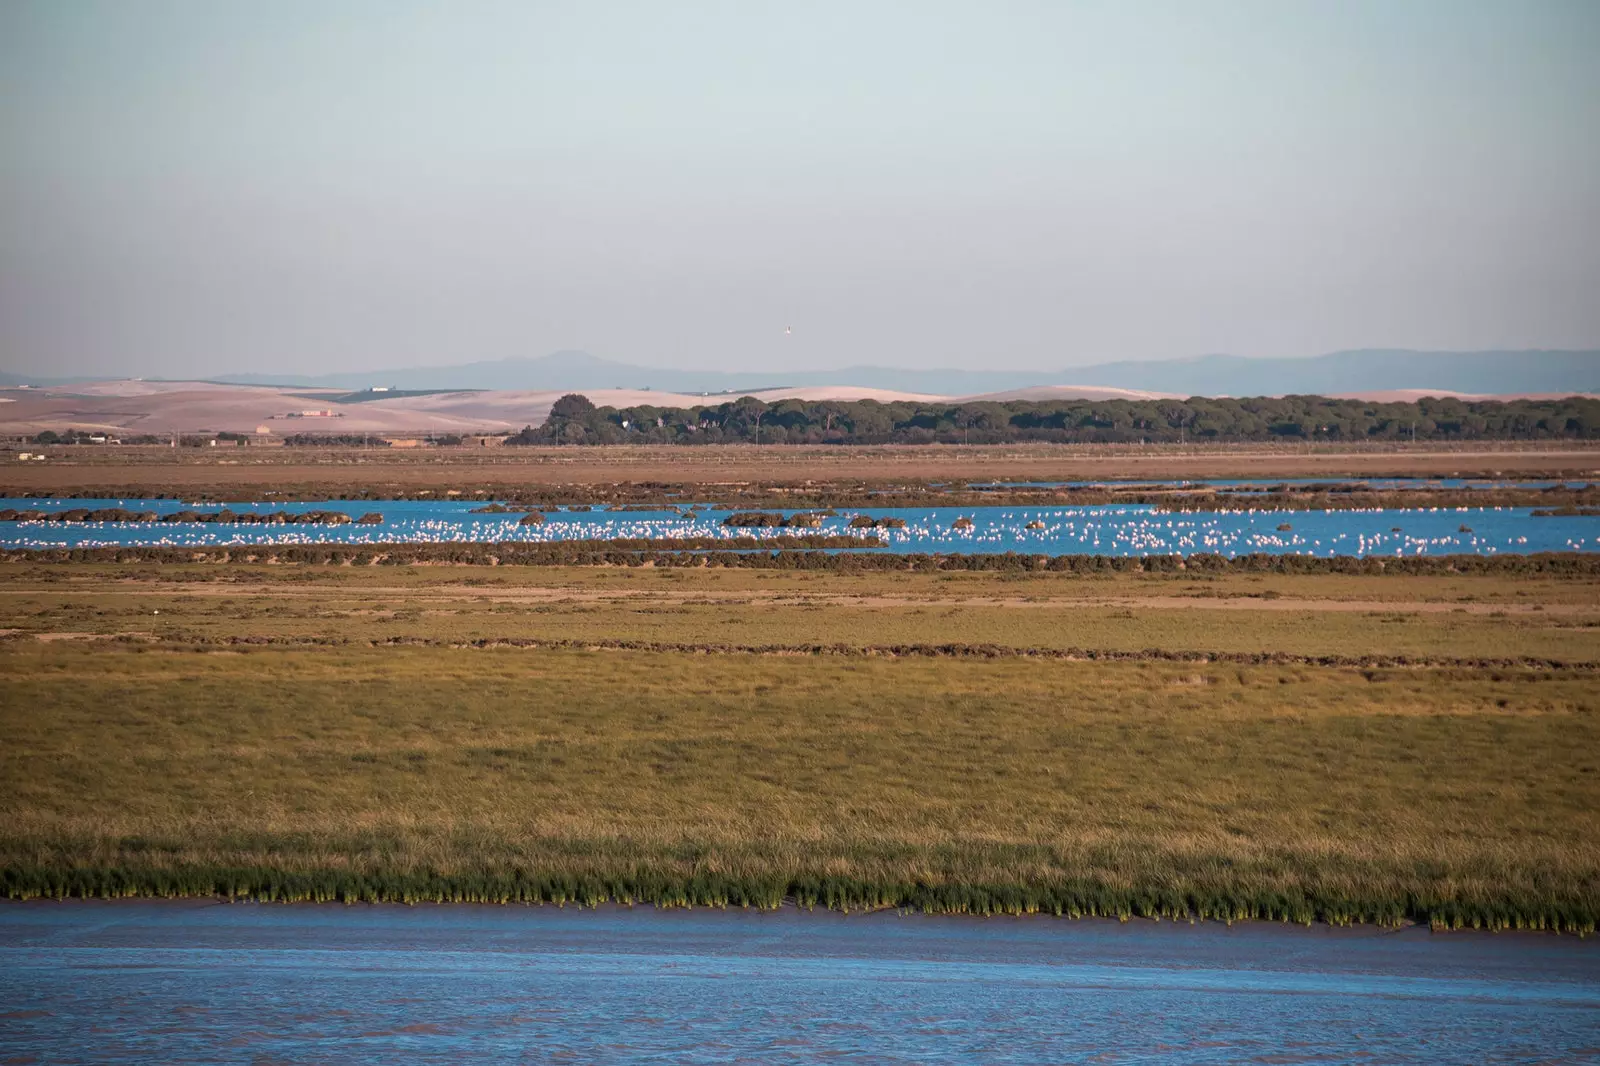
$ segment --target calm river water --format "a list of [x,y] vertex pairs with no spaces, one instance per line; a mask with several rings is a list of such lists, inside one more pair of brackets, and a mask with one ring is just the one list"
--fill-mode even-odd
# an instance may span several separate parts
[[[958,553],[1088,554],[1127,556],[1211,552],[1229,556],[1252,553],[1366,556],[1522,553],[1549,551],[1600,551],[1600,516],[1534,517],[1531,508],[1446,508],[1350,511],[1233,511],[1175,513],[1144,505],[1072,507],[865,508],[840,512],[814,530],[730,528],[722,525],[728,511],[562,511],[550,513],[542,525],[520,526],[521,514],[472,513],[483,504],[469,501],[373,501],[322,503],[234,503],[226,506],[236,512],[339,510],[356,517],[373,511],[385,519],[378,525],[274,526],[197,523],[104,523],[0,522],[0,547],[192,546],[329,543],[475,543],[509,541],[546,542],[577,539],[736,537],[845,533],[852,514],[903,518],[907,528],[873,531],[885,542],[880,551]],[[117,507],[168,514],[181,510],[220,511],[223,505],[190,505],[168,500],[56,500],[0,499],[0,508],[52,510]],[[961,517],[972,519],[972,528],[954,528]]]
[[1590,1062],[1600,1060],[1600,943],[1562,937],[1155,923],[833,914],[452,906],[295,906],[156,902],[0,904],[0,1061],[11,1063],[784,1062],[963,1063],[1164,1062]]

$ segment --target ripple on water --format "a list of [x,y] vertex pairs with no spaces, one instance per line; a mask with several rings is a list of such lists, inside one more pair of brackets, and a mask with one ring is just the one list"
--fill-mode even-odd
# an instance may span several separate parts
[[872,915],[557,908],[270,906],[122,902],[0,906],[0,1056],[45,1061],[483,1061],[815,1061],[1044,1063],[1112,1058],[1181,1062],[1582,1060],[1600,1046],[1600,952],[1575,938],[1284,927]]

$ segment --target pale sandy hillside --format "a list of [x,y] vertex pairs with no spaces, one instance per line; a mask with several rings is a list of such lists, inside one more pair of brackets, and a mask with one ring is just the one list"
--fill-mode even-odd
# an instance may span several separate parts
[[1459,399],[1466,402],[1528,400],[1553,400],[1575,395],[1587,396],[1591,394],[1557,393],[1474,394],[1435,389],[1403,389],[1399,390],[1379,390],[1336,394],[1334,398],[1358,400],[1377,403],[1404,402],[1413,402],[1426,397]]
[[1136,400],[1181,399],[1186,398],[1176,394],[1106,387],[1061,385],[1057,386],[1038,386],[993,393],[962,397],[961,401],[994,401],[1109,400],[1117,399]]

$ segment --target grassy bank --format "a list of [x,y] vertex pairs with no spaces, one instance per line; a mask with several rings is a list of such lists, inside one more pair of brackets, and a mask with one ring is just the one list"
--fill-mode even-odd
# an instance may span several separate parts
[[[1284,486],[1247,491],[1221,491],[1176,485],[1161,486],[1072,488],[1048,486],[979,490],[937,481],[754,482],[731,486],[694,482],[582,485],[475,483],[455,493],[468,499],[506,501],[514,508],[590,507],[612,511],[664,510],[662,495],[691,500],[721,509],[896,508],[1009,506],[1051,509],[1146,505],[1173,512],[1397,510],[1531,507],[1546,515],[1582,515],[1600,505],[1600,488],[1585,480],[1581,487],[1379,490]],[[67,493],[53,487],[34,490],[33,498],[160,499],[216,503],[251,502],[260,494],[216,484],[179,492],[158,484],[96,484]],[[299,483],[270,493],[275,501],[369,501],[375,506],[397,499],[432,500],[440,496],[435,490],[388,487],[338,490],[321,483]],[[25,507],[10,520],[44,521],[39,507]],[[0,489],[0,497],[31,494]],[[68,510],[76,516],[94,513],[85,509]]]
[[1590,931],[1600,913],[1600,712],[1600,578],[1556,571],[1413,574],[1206,572],[846,573],[711,569],[424,566],[338,567],[15,562],[0,568],[0,896],[214,895],[296,900],[637,900],[669,904],[900,906],[934,911],[1394,922]]
[[599,646],[655,645],[705,651],[734,648],[797,652],[853,650],[900,654],[987,655],[1011,650],[1036,654],[1269,656],[1379,664],[1401,659],[1457,665],[1600,664],[1600,577],[1555,573],[1387,575],[1213,573],[1209,574],[809,573],[784,571],[465,567],[314,568],[207,564],[175,566],[25,564],[0,568],[0,607],[15,639],[85,640],[93,637],[174,647],[264,644],[391,645],[466,645],[579,642]]
[[[0,470],[0,496],[157,497],[208,501],[438,498],[453,494],[526,502],[613,504],[704,498],[753,506],[1040,504],[1128,500],[1139,493],[1075,492],[965,492],[968,483],[1310,477],[1348,479],[1392,477],[1543,478],[1588,481],[1600,476],[1600,448],[1591,443],[1483,443],[1449,446],[1390,442],[1382,445],[1249,445],[785,446],[373,449],[349,448],[228,448],[225,458],[205,449],[71,447],[53,449],[47,463],[13,463]],[[1531,506],[1582,506],[1594,503],[1594,496],[1559,492],[1515,497]],[[1349,494],[1292,493],[1297,506],[1352,506]],[[1447,497],[1433,493],[1422,506],[1442,505]],[[1473,495],[1477,504],[1510,500]],[[1398,506],[1390,494],[1375,505]],[[1182,497],[1163,501],[1184,506]]]
[[14,642],[0,652],[7,744],[0,753],[0,889],[7,895],[219,894],[294,899],[531,899],[774,904],[786,896],[832,906],[916,906],[932,910],[1383,921],[1591,930],[1600,911],[1600,850],[1592,831],[1600,790],[1596,676],[1579,671],[1359,670],[1307,667],[940,660],[842,660],[614,652],[350,648],[217,654]]

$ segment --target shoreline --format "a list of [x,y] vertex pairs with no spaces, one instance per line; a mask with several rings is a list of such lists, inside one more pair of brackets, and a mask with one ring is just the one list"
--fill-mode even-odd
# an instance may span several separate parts
[[1600,944],[1593,932],[1517,927],[1489,928],[1449,927],[1408,919],[1394,923],[1310,921],[1149,916],[1057,915],[1038,912],[980,914],[926,911],[895,907],[853,910],[803,905],[787,897],[776,907],[724,904],[665,904],[646,901],[553,902],[265,900],[211,896],[152,896],[40,898],[20,899],[0,895],[0,926],[4,926],[6,913],[73,908],[184,914],[214,911],[360,916],[435,915],[469,917],[517,915],[562,920],[645,918],[664,921],[701,919],[753,925],[774,920],[824,928],[866,924],[912,922],[956,930],[1001,928],[1113,934],[1124,932],[1151,934],[1315,938],[1336,941],[1396,940],[1514,944],[1531,943]]
[[1437,932],[1478,931],[1593,936],[1597,917],[1591,908],[1575,901],[1553,904],[1388,898],[1343,899],[1282,893],[1251,899],[1221,890],[1199,891],[1137,886],[1119,891],[1097,883],[894,885],[825,877],[682,878],[641,873],[634,877],[531,876],[507,871],[485,871],[453,876],[376,870],[356,875],[337,870],[155,869],[139,871],[124,867],[24,868],[0,866],[0,900],[11,903],[174,901],[290,905],[449,906],[617,908],[651,907],[661,911],[823,911],[849,915],[893,913],[965,918],[1036,917],[1187,924],[1364,927],[1389,930],[1418,926]]

